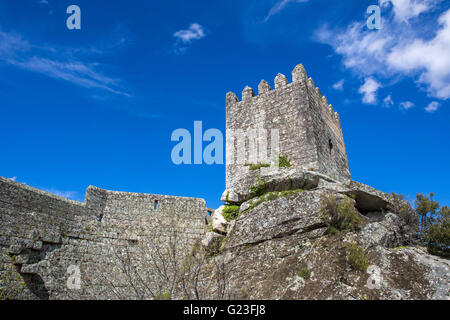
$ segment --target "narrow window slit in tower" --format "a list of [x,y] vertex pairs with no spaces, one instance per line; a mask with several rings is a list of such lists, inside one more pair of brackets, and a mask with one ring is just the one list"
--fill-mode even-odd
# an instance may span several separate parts
[[157,210],[158,206],[158,200],[155,200],[154,203],[154,210]]
[[328,143],[329,143],[330,154],[333,148],[333,144],[331,139],[330,138]]

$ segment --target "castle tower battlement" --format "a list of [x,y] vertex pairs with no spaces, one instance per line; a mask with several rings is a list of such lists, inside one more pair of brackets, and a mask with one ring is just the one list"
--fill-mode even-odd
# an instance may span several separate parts
[[[279,153],[289,159],[293,167],[320,172],[340,181],[345,181],[351,178],[343,135],[339,115],[334,110],[320,90],[308,76],[303,65],[299,64],[292,70],[292,79],[290,83],[285,75],[279,73],[274,80],[273,90],[267,81],[261,80],[258,86],[258,95],[248,86],[244,87],[240,101],[235,93],[227,92],[226,99],[227,152],[233,149],[233,156],[240,152],[235,137],[228,133],[237,131],[247,133],[254,128],[262,128],[268,131],[276,128],[279,132]],[[227,189],[232,189],[241,182],[246,175],[255,173],[249,172],[248,162],[244,164],[233,161],[226,164],[226,179]],[[271,150],[270,133],[267,144],[268,154]],[[245,146],[248,147],[252,145],[246,136]],[[246,149],[246,157],[250,154]]]

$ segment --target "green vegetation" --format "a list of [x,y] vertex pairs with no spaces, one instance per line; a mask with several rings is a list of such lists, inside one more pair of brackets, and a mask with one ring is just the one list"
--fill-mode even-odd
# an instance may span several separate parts
[[369,262],[366,255],[366,251],[355,242],[350,245],[346,245],[345,247],[347,254],[347,260],[354,270],[366,271],[369,265]]
[[416,195],[415,204],[416,208],[415,210],[418,216],[419,234],[422,244],[426,246],[430,254],[438,255],[446,257],[450,257],[450,208],[447,206],[440,207],[439,202],[433,200],[434,194],[425,195],[420,193]]
[[303,268],[298,272],[298,276],[306,280],[309,280],[311,277],[311,271],[307,268]]
[[432,219],[427,226],[425,233],[425,241],[429,252],[433,254],[442,256],[446,257],[450,257],[450,207],[445,206],[440,209],[438,214],[434,217]]
[[234,205],[226,205],[222,212],[223,217],[229,222],[239,217],[240,206]]
[[261,197],[256,200],[257,201],[252,200],[250,201],[250,205],[248,209],[244,210],[244,212],[242,213],[244,213],[253,209],[262,203],[266,201],[263,199],[265,198]]
[[279,155],[279,167],[281,168],[290,167],[292,166],[290,161],[287,157],[283,155]]
[[292,190],[282,191],[280,194],[281,197],[287,197],[294,194],[300,193],[304,191],[303,189],[294,189],[296,190]]
[[264,198],[267,202],[268,201],[274,200],[278,198],[279,196],[279,194],[275,192],[271,192],[267,193],[264,197]]
[[390,194],[391,200],[391,204],[387,204],[387,209],[395,213],[404,220],[406,225],[411,226],[417,227],[419,224],[419,216],[412,208],[404,199],[405,199],[404,195],[398,194],[391,192]]
[[342,200],[338,202],[334,195],[322,196],[322,205],[321,209],[322,217],[323,222],[327,224],[328,227],[333,227],[339,230],[357,230],[361,226],[362,222],[358,212],[354,206],[353,202],[350,198],[346,197]]
[[169,292],[163,292],[161,293],[160,293],[155,296],[155,300],[171,300],[171,296]]
[[266,180],[263,184],[261,181],[260,177],[258,176],[257,175],[258,183],[258,184],[254,186],[251,187],[251,191],[253,192],[255,197],[261,196],[266,193],[268,186]]
[[398,250],[405,249],[408,247],[404,246],[398,246],[391,249],[394,250]]
[[326,235],[332,235],[336,234],[340,232],[340,230],[333,226],[329,226],[325,232]]
[[280,197],[285,197],[298,193],[305,191],[302,189],[297,189],[295,190],[291,190],[279,192],[269,192],[263,195],[259,196],[259,198],[251,200],[249,208],[243,211],[242,213],[248,212],[261,204],[267,201],[271,201],[276,199]]
[[415,206],[416,204],[416,211],[420,218],[419,231],[422,236],[422,240],[424,240],[424,235],[426,232],[428,225],[436,214],[436,212],[439,208],[439,203],[433,200],[434,193],[430,193],[429,196],[424,195],[420,193],[416,195]]
[[[292,166],[290,161],[288,157],[283,155],[279,155],[278,158],[279,162],[279,166],[280,168],[284,168],[291,167]],[[250,171],[253,171],[258,170],[263,167],[270,167],[270,164],[268,163],[247,163],[243,165],[246,166],[248,166]]]

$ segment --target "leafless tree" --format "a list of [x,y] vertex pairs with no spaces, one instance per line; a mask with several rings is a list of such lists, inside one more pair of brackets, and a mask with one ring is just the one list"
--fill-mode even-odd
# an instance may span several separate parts
[[[170,224],[163,228],[159,225],[137,232],[141,235],[132,240],[122,240],[122,244],[118,244],[117,240],[109,241],[108,246],[111,253],[104,257],[106,262],[97,264],[94,271],[95,275],[90,275],[89,286],[102,287],[103,289],[101,296],[108,296],[114,299],[133,299],[137,300],[154,299],[187,299],[192,300],[215,299],[228,299],[232,296],[229,292],[228,280],[234,265],[230,255],[209,252],[202,247],[200,237],[191,237],[187,234],[180,232],[178,220],[174,217]],[[97,282],[96,286],[93,282]]]

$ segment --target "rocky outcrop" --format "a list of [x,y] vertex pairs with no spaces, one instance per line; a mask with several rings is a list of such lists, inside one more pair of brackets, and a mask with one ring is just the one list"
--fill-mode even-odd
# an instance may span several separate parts
[[[294,170],[280,176],[274,176],[266,180],[268,186],[265,192],[272,192],[270,196],[254,197],[248,192],[233,190],[233,204],[241,202],[241,215],[230,223],[222,255],[226,255],[230,270],[228,281],[231,297],[245,299],[450,299],[450,261],[428,254],[426,250],[416,244],[417,232],[415,225],[414,212],[407,202],[357,182],[340,183],[316,173]],[[323,218],[323,198],[332,197],[339,201],[350,200],[354,205],[362,223],[358,229],[329,232]],[[360,268],[352,263],[349,252],[353,244],[360,248],[367,265]],[[288,189],[297,189],[291,192],[274,192]]]
[[212,216],[212,230],[221,234],[225,234],[227,231],[228,223],[224,217],[223,218],[222,212],[225,206],[222,206],[217,209],[214,212]]

